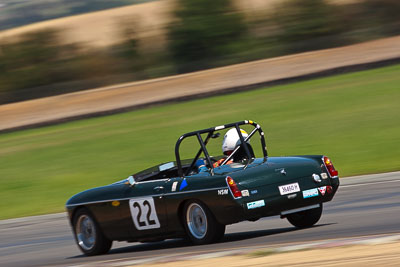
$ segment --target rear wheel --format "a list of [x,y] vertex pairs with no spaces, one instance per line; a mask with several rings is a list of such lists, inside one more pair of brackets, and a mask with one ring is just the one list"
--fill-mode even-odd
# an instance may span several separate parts
[[94,218],[88,210],[83,208],[76,212],[73,220],[73,224],[76,242],[78,246],[84,254],[89,256],[103,254],[107,253],[111,249],[112,241],[106,238],[102,232],[101,228],[98,225]]
[[323,208],[321,203],[320,207],[313,209],[303,211],[287,215],[287,218],[290,223],[296,227],[301,228],[305,228],[310,227],[317,223],[321,217]]
[[185,204],[183,213],[184,225],[188,236],[193,243],[198,245],[212,243],[220,240],[224,236],[225,230],[225,225],[218,223],[213,215],[210,211],[205,205],[198,201],[191,201]]

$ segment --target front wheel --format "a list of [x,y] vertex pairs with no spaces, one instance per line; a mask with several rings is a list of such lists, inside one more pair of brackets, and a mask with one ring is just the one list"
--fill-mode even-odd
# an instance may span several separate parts
[[317,223],[321,217],[323,208],[322,209],[322,204],[320,204],[320,207],[295,213],[287,215],[287,218],[290,223],[294,226],[300,228],[305,228],[310,227]]
[[218,223],[213,215],[210,211],[205,205],[198,201],[192,201],[185,204],[184,209],[183,217],[184,221],[184,225],[188,236],[193,243],[198,245],[211,243],[220,240],[224,236],[225,230],[225,225]]
[[90,256],[102,254],[106,253],[111,249],[112,241],[106,238],[94,218],[91,214],[87,209],[81,208],[83,209],[78,210],[73,219],[73,224],[76,242],[78,246],[85,255]]

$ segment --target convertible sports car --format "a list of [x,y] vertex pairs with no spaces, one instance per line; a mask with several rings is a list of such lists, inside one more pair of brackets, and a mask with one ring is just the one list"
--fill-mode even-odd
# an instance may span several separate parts
[[[66,206],[75,238],[78,246],[85,255],[93,255],[107,253],[111,247],[113,240],[133,242],[142,242],[159,241],[169,238],[187,237],[195,244],[204,244],[219,241],[223,236],[227,225],[247,220],[254,221],[262,217],[278,215],[287,219],[293,225],[300,228],[311,227],[320,219],[324,202],[331,201],[339,186],[338,174],[329,158],[321,155],[282,157],[268,157],[263,131],[258,123],[248,120],[191,132],[183,135],[178,140],[175,147],[176,161],[162,164],[135,174],[121,181],[105,186],[92,189],[76,194],[67,201]],[[212,157],[206,147],[210,140],[217,138],[226,129],[236,129],[240,139],[232,153],[227,157]],[[187,139],[198,142],[200,148],[192,160],[181,160],[180,152],[181,142]],[[256,133],[259,137],[262,157],[255,157],[250,140]],[[239,127],[251,128],[249,135]],[[198,161],[205,163],[200,167]],[[213,163],[220,162],[218,167]]]

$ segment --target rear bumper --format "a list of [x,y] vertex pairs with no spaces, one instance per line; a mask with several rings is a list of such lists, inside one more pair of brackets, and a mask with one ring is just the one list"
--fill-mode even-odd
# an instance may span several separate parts
[[241,199],[241,206],[244,214],[245,220],[255,220],[262,217],[281,215],[285,215],[289,211],[300,209],[307,207],[318,207],[322,203],[331,201],[338,190],[340,182],[338,178],[330,179],[329,185],[319,186],[316,183],[316,187],[311,189],[316,192],[314,196],[306,198],[303,192],[308,190],[303,190],[294,194],[274,196],[264,196],[264,198],[254,199]]

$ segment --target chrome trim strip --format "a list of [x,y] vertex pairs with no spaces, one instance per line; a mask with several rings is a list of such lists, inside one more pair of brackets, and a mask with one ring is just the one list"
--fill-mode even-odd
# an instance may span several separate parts
[[69,208],[67,207],[72,207],[82,205],[86,205],[102,203],[108,202],[117,201],[129,200],[131,198],[119,198],[121,199],[115,198],[117,199],[100,200],[96,201],[83,202],[75,204],[67,204],[66,207]]
[[[156,197],[173,195],[189,193],[194,193],[199,192],[210,191],[224,189],[228,188],[226,187],[219,187],[217,188],[203,189],[187,191],[175,192],[170,192],[168,193],[151,195],[151,197]],[[93,201],[77,203],[78,204],[71,204],[65,206],[67,207],[72,207],[82,205],[87,205],[101,203],[116,201],[122,201],[131,199],[136,197],[130,197],[128,198],[120,198],[103,200]],[[144,196],[136,196],[139,197],[146,197]]]
[[210,191],[215,190],[226,189],[226,187],[220,187],[218,188],[202,189],[189,191],[185,191],[175,192],[162,194],[163,196],[170,195],[182,194],[187,193],[199,192]]
[[146,181],[142,181],[136,182],[136,185],[141,184],[150,183],[154,182],[167,181],[171,179],[169,178],[163,178],[165,179],[161,179]]
[[285,215],[294,213],[307,210],[316,208],[320,207],[320,204],[316,204],[314,205],[308,206],[300,208],[294,209],[283,211],[282,210],[281,215]]

